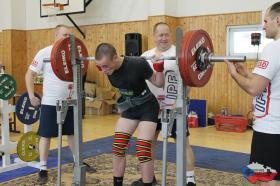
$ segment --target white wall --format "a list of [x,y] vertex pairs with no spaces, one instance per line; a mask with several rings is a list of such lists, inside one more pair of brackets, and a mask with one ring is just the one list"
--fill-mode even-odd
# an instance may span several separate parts
[[142,20],[146,20],[147,18],[149,9],[147,8],[149,0],[93,0],[91,4],[88,7],[85,14],[83,14],[72,16],[75,20],[79,20],[79,21],[81,25],[96,24],[106,23],[119,22],[129,21]]
[[26,28],[26,0],[10,0],[11,2],[12,11],[11,9],[12,15],[12,28],[21,30],[25,30]]
[[241,12],[266,10],[269,6],[276,2],[278,2],[278,0],[177,0],[177,16],[181,17],[182,16],[193,16],[200,15],[219,14],[228,13]]
[[176,17],[178,13],[177,14],[177,9],[179,0],[166,0],[165,5],[166,6],[165,9],[165,15],[175,16]]
[[165,0],[150,0],[149,3],[148,3],[146,8],[150,9],[149,10],[149,13],[148,11],[149,16],[164,15],[165,11]]
[[0,30],[7,29],[11,29],[11,28],[15,29],[24,30],[26,27],[26,0],[1,0],[0,3]]
[[7,28],[11,28],[12,26],[12,19],[11,4],[9,0],[2,0],[0,3],[0,30],[6,29]]
[[[168,15],[181,17],[203,15],[229,13],[265,10],[269,6],[278,0],[93,0],[91,4],[87,8],[86,13],[77,15],[70,15],[78,25],[86,25],[108,23],[143,20],[147,20],[148,16],[163,15]],[[40,29],[53,27],[58,24],[67,24],[72,25],[65,16],[61,16],[46,18],[40,18],[40,0],[0,0],[0,30],[5,29],[25,29],[29,30],[34,29]]]
[[148,16],[168,15],[175,16],[177,15],[177,1],[179,0],[150,0],[148,4],[148,6],[150,10],[148,14]]

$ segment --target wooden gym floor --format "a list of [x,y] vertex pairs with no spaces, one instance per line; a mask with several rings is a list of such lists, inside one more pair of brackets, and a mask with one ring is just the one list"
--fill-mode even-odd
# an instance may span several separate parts
[[[190,136],[190,144],[192,145],[230,151],[248,153],[250,152],[250,147],[252,135],[252,131],[248,130],[244,133],[240,133],[226,132],[216,131],[215,126],[210,126],[203,128],[191,128],[190,131],[191,135]],[[114,134],[114,129],[115,123],[119,116],[117,115],[108,115],[104,116],[90,115],[86,115],[83,121],[83,141],[89,141],[100,138],[111,136]],[[11,141],[17,141],[23,133],[19,134],[15,133],[11,133]],[[53,149],[57,147],[56,139],[52,139],[51,148]],[[18,122],[17,126],[21,132],[23,131],[23,127]],[[63,146],[67,146],[67,142],[66,138],[63,138]],[[38,124],[33,125],[33,130],[36,131],[38,126]],[[137,136],[137,131],[134,135]],[[170,139],[171,142],[174,141]]]

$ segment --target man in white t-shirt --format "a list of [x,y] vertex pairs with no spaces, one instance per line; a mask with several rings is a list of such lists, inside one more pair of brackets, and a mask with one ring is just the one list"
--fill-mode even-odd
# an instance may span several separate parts
[[[172,109],[176,108],[176,101],[178,94],[182,89],[182,88],[178,82],[179,78],[178,77],[180,74],[175,60],[165,60],[164,65],[165,83],[164,88],[159,88],[147,81],[149,88],[156,97],[158,99],[161,109]],[[176,48],[171,42],[171,31],[169,25],[163,22],[158,22],[160,23],[155,24],[153,28],[154,42],[156,47],[143,53],[142,56],[147,57],[156,56],[154,57],[165,56],[176,56]],[[194,157],[192,149],[188,142],[186,146],[187,150],[187,170],[186,175],[187,181],[186,179],[187,186],[195,186],[194,161]],[[158,119],[157,128],[155,138],[156,141],[159,135],[162,125],[160,119]],[[173,125],[171,137],[176,141],[176,119]],[[141,185],[142,181],[140,179],[132,183],[133,186]],[[153,68],[153,61],[148,61],[151,67]],[[153,144],[153,150],[155,153],[155,144]],[[189,132],[187,129],[186,135],[189,136]],[[157,180],[154,177],[154,186]],[[160,113],[158,117],[160,118]]]
[[[232,77],[242,89],[246,91],[250,95],[254,96],[253,103],[254,123],[253,127],[254,131],[252,141],[251,150],[250,163],[256,163],[261,166],[260,170],[268,169],[272,170],[273,169],[277,171],[277,175],[273,178],[269,172],[267,175],[269,177],[258,177],[252,178],[261,182],[261,185],[278,186],[280,185],[280,150],[279,146],[280,142],[280,66],[280,2],[277,2],[267,9],[265,16],[263,29],[266,33],[266,37],[275,40],[268,44],[263,50],[262,55],[252,73],[248,72],[240,63],[231,63],[226,61],[230,73]],[[248,179],[250,182],[250,175]]]
[[[56,76],[53,71],[50,63],[44,63],[43,60],[47,58],[50,59],[51,51],[53,46],[51,45],[45,48],[41,49],[36,55],[33,60],[25,76],[26,86],[31,103],[33,106],[37,107],[41,105],[41,112],[38,133],[40,137],[39,145],[40,163],[40,169],[38,182],[42,183],[46,183],[48,181],[47,164],[48,154],[50,146],[50,138],[58,136],[58,126],[56,120],[56,100],[60,100],[71,99],[73,92],[73,83],[60,80]],[[73,109],[74,108],[70,107],[67,113],[66,119],[63,125],[63,135],[67,135],[69,147],[73,153],[74,147],[74,130]],[[34,86],[33,77],[40,73],[43,73],[43,93],[42,100],[38,99],[34,94]],[[70,33],[69,29],[63,25],[58,25],[55,29],[55,42],[63,38],[69,37]],[[87,165],[87,170],[90,171],[94,171],[94,170]]]

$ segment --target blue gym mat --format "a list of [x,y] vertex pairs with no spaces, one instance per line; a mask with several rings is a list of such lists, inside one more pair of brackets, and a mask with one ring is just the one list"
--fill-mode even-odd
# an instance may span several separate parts
[[[192,145],[195,156],[195,166],[205,168],[218,170],[227,172],[240,173],[243,166],[248,164],[249,160],[249,156],[248,154],[207,148],[203,147],[193,146]],[[86,151],[82,154],[84,158],[88,158],[102,154],[107,153],[111,153],[111,147],[113,140],[112,136],[83,143],[83,150]],[[18,169],[14,170],[3,173],[0,174],[0,182],[3,182],[23,176],[38,172],[38,169],[27,167]],[[176,144],[172,143],[168,143],[168,151],[167,158],[169,162],[176,162]],[[73,161],[72,155],[70,150],[67,146],[62,149],[62,163],[64,164],[69,163]],[[51,150],[49,156],[48,164],[48,168],[52,168],[57,166],[57,150]],[[159,141],[157,144],[156,159],[162,159],[162,151],[161,153],[163,143]],[[130,148],[127,154],[135,154],[135,138],[131,138]],[[17,156],[14,154],[12,159]],[[2,163],[1,159],[0,161],[1,165]]]

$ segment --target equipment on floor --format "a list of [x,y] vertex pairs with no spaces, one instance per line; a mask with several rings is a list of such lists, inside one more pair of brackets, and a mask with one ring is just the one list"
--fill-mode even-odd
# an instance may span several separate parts
[[[0,155],[2,158],[2,164],[0,168],[0,173],[1,173],[28,166],[34,167],[35,168],[39,168],[39,164],[35,162],[30,162],[35,160],[38,156],[38,147],[36,139],[39,137],[34,133],[30,134],[31,129],[31,125],[24,125],[24,131],[25,133],[18,142],[12,141],[10,139],[10,134],[9,117],[10,113],[14,113],[16,109],[15,105],[9,104],[9,99],[15,96],[16,92],[16,82],[13,77],[9,75],[4,73],[4,66],[0,65],[0,98],[1,120],[1,136]],[[21,97],[17,103],[20,107],[18,114],[26,112],[23,110],[25,108],[21,101]],[[10,152],[17,149],[18,154],[19,158],[13,159]],[[31,112],[34,114],[24,115],[30,117],[35,117],[34,112]],[[20,119],[19,115],[17,115],[21,121],[26,121],[27,117],[23,117],[25,120]],[[39,114],[35,116],[39,118]]]

